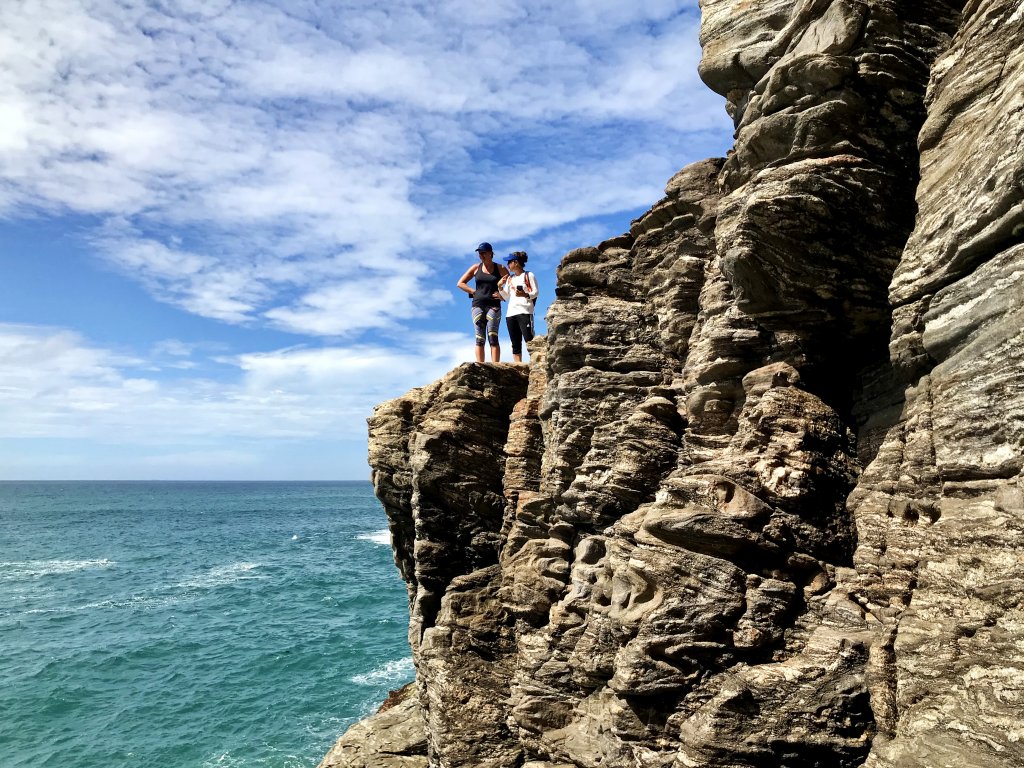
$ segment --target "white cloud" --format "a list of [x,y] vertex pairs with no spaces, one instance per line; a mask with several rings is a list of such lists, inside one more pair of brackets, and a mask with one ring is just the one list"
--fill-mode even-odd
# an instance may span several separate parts
[[186,343],[176,339],[164,339],[153,345],[152,351],[155,356],[189,357],[192,353],[195,345]]
[[[557,161],[546,169],[524,169],[509,179],[494,193],[482,199],[472,199],[428,222],[433,237],[451,247],[472,241],[476,232],[491,232],[494,240],[511,240],[522,238],[592,216],[594,211],[631,209],[653,203],[663,195],[665,173],[669,165],[665,160],[649,153],[639,153],[626,157],[612,158],[584,170]],[[617,184],[606,183],[606,179],[617,179]]]
[[340,282],[306,293],[295,306],[272,309],[266,313],[267,317],[281,328],[307,334],[327,336],[350,336],[365,329],[384,329],[396,327],[396,321],[427,314],[431,308],[451,301],[451,291],[427,288],[413,275],[406,273],[363,277]]
[[242,260],[230,265],[222,259],[181,248],[174,248],[157,241],[134,236],[132,232],[109,227],[95,240],[106,249],[107,258],[147,286],[155,297],[202,316],[238,323],[246,321],[253,310],[269,292],[269,286],[255,278],[255,266]]
[[[100,347],[68,330],[35,326],[0,325],[0,438],[81,438],[104,443],[161,446],[238,440],[317,439],[359,439],[365,437],[365,420],[378,402],[431,382],[465,359],[473,344],[468,334],[438,334],[428,348],[383,349],[363,346],[285,349],[217,358],[233,372],[227,381],[191,376],[164,379],[140,374],[154,367],[147,360]],[[171,354],[184,351],[175,344],[164,345]]]
[[3,331],[0,335],[0,365],[4,371],[0,379],[6,392],[36,392],[43,391],[70,376],[78,379],[115,385],[122,381],[118,370],[136,364],[138,359],[106,350],[99,350],[82,344],[77,334],[61,329],[40,329],[25,325],[1,325]]
[[168,452],[139,457],[135,462],[140,466],[164,470],[174,470],[176,474],[198,472],[204,474],[211,467],[218,467],[228,471],[244,468],[254,467],[260,464],[262,457],[256,453],[229,449],[220,450],[198,450],[175,452]]
[[[364,403],[372,409],[384,393],[403,394],[410,389],[430,383],[465,359],[473,344],[470,335],[442,333],[433,335],[430,345],[410,345],[406,348],[386,349],[366,346],[286,349],[267,353],[254,353],[237,356],[236,363],[245,373],[244,389],[249,393],[288,393],[294,396],[306,396],[328,392],[356,393],[352,402],[362,408]],[[369,416],[370,410],[362,411],[362,418]]]
[[[728,131],[720,100],[699,83],[696,0],[645,0],[630,4],[591,0],[555,5],[538,0],[399,2],[387,6],[352,0],[267,3],[181,0],[155,5],[138,0],[17,0],[0,4],[0,217],[35,210],[51,215],[82,212],[107,219],[93,241],[105,258],[164,301],[196,314],[235,324],[267,323],[299,333],[330,336],[389,326],[408,317],[385,292],[369,290],[394,260],[427,253],[435,260],[467,255],[481,238],[519,239],[655,200],[662,184],[685,159],[688,132]],[[431,296],[430,274],[419,274],[413,290]]]

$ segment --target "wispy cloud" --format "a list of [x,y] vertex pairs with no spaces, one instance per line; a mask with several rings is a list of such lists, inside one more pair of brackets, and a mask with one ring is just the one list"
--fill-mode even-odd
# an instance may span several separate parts
[[392,327],[396,322],[422,314],[423,307],[452,302],[450,291],[422,287],[413,275],[399,274],[383,277],[358,277],[305,293],[296,306],[277,308],[266,312],[266,316],[277,325],[287,330],[327,336],[344,336],[360,330]]
[[[193,374],[164,379],[154,373],[160,362],[98,346],[70,330],[27,325],[0,325],[0,436],[6,439],[31,438],[89,439],[112,444],[171,445],[216,443],[233,438],[268,440],[294,438],[364,439],[366,418],[377,403],[435,379],[456,365],[473,343],[469,337],[458,334],[441,335],[429,349],[398,348],[387,350],[364,346],[301,347],[238,355],[217,356],[216,362],[227,371],[226,379]],[[159,352],[175,355],[194,351],[166,342]]]
[[105,220],[92,242],[107,261],[143,284],[154,297],[192,313],[234,324],[263,324],[308,335],[357,337],[362,331],[400,328],[411,312],[392,298],[398,289],[437,299],[438,279],[411,257],[464,258],[479,239],[541,238],[584,219],[651,203],[697,137],[725,131],[721,101],[697,81],[696,1],[643,0],[639,3],[445,0],[436,3],[282,2],[95,0],[16,0],[0,5],[0,217],[86,212]]

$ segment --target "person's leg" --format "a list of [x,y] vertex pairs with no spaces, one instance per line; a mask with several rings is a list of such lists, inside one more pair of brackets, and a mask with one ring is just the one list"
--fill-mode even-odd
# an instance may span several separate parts
[[476,362],[484,363],[485,325],[487,320],[485,310],[482,308],[474,306],[472,309],[472,316],[475,329],[475,350]]
[[525,341],[532,341],[535,335],[534,326],[534,318],[532,313],[530,314],[522,315],[523,320],[522,323],[522,330]]
[[501,313],[500,306],[487,309],[487,335],[490,346],[491,354],[491,362],[500,362],[499,327]]
[[527,342],[533,339],[534,336],[532,322],[532,315],[526,314],[522,314],[516,316],[518,326],[517,330],[521,337]]
[[522,334],[518,315],[506,317],[506,323],[510,339],[513,359],[516,362],[521,362],[522,342]]

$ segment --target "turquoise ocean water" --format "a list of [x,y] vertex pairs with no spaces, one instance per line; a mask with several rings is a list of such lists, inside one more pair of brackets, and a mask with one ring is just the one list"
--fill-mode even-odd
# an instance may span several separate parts
[[355,720],[373,711],[388,693],[414,677],[407,640],[406,591],[392,560],[384,513],[369,483],[197,483],[0,482],[0,766],[6,768],[66,764],[81,768],[154,765],[160,768],[253,767],[296,768],[316,765],[340,733]]

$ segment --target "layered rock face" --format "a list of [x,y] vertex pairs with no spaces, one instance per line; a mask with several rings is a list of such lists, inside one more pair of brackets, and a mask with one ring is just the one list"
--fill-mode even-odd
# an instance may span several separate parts
[[869,766],[1024,766],[1024,644],[1024,530],[1024,176],[1024,7],[1019,2],[969,1],[954,39],[934,65],[928,96],[928,118],[921,132],[917,222],[889,288],[894,317],[890,350],[899,379],[908,382],[899,422],[888,432],[875,461],[866,469],[848,503],[862,533],[855,561],[857,576],[849,585],[877,623],[870,667],[872,699],[879,730]]
[[531,366],[465,364],[436,384],[380,406],[370,421],[370,460],[410,599],[410,639],[417,670],[416,694],[353,729],[324,761],[325,766],[659,766],[1018,766],[1024,764],[1024,610],[1024,479],[1024,9],[1014,0],[830,0],[779,1],[703,0],[701,77],[725,97],[738,131],[729,157],[688,166],[667,183],[666,196],[618,238],[564,256],[546,336],[531,343]]

